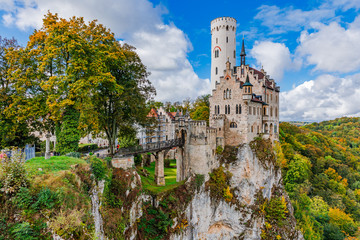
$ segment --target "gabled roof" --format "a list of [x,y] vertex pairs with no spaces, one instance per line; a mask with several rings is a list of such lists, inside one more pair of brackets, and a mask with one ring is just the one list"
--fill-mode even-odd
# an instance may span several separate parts
[[147,117],[158,117],[158,114],[156,109],[154,108],[152,108],[148,114]]
[[257,74],[259,79],[263,79],[265,76],[263,72],[262,74],[262,72],[257,70],[257,69],[249,67],[249,69],[254,71],[254,74]]

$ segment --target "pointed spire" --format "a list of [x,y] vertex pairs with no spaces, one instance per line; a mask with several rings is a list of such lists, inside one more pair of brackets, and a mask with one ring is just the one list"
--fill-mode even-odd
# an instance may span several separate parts
[[244,38],[243,36],[242,43],[242,47],[241,51],[240,56],[246,56],[244,42]]
[[249,77],[247,74],[246,79],[246,80],[244,84],[242,85],[245,86],[254,86],[250,83],[249,78]]
[[241,65],[245,65],[245,59],[246,55],[245,50],[244,40],[244,36],[242,42],[242,47],[240,55],[241,59]]

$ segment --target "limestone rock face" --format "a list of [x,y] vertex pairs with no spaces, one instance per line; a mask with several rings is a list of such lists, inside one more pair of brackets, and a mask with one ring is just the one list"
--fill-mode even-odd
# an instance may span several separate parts
[[[256,203],[256,193],[261,191],[264,197],[270,199],[274,190],[281,191],[281,195],[285,194],[281,181],[281,173],[272,164],[264,165],[254,154],[249,145],[245,144],[238,149],[237,160],[227,165],[226,169],[232,173],[231,184],[230,188],[235,188],[234,195],[238,204],[232,204],[225,201],[216,202],[211,199],[209,191],[206,191],[204,186],[193,198],[186,210],[186,216],[189,221],[189,225],[182,233],[170,236],[175,240],[193,239],[237,239],[256,240],[261,239],[261,230],[264,226],[264,219],[253,210]],[[299,231],[295,230],[296,222],[292,214],[292,207],[289,200],[286,195],[290,216],[290,226],[288,228],[287,239],[303,239],[302,235]]]
[[[261,239],[262,230],[265,229],[265,219],[264,214],[259,214],[259,194],[264,199],[271,199],[274,195],[283,196],[286,201],[288,212],[285,226],[280,228],[282,239],[304,240],[300,231],[296,230],[296,221],[293,215],[293,209],[282,185],[281,173],[279,169],[275,167],[273,163],[264,161],[258,158],[247,143],[238,148],[236,157],[230,162],[222,163],[224,170],[229,171],[232,175],[230,182],[230,187],[233,191],[233,201],[227,202],[223,199],[215,199],[211,196],[211,192],[207,186],[208,182],[206,182],[191,196],[191,200],[179,214],[183,218],[187,220],[187,226],[179,231],[174,230],[180,220],[175,218],[172,227],[171,234],[167,235],[166,239],[178,240],[193,239],[205,239],[209,240],[230,239],[255,240]],[[141,194],[133,201],[133,205],[130,210],[129,226],[126,231],[131,233],[129,239],[137,239],[139,233],[136,226],[136,220],[143,215],[142,204],[150,201],[154,207],[158,207],[161,200],[162,199]],[[186,184],[192,184],[190,178]],[[136,178],[139,178],[135,171]]]

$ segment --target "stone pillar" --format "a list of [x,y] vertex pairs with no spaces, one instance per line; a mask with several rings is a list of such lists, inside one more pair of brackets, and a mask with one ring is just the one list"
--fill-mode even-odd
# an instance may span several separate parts
[[183,171],[183,149],[182,147],[178,147],[176,151],[176,164],[177,172],[176,181],[179,182],[183,180],[184,180]]
[[51,157],[50,150],[50,140],[51,134],[47,134],[45,135],[46,139],[46,148],[45,155],[45,159],[49,159]]
[[164,151],[159,151],[161,152],[157,152],[156,155],[157,156],[155,162],[155,181],[158,186],[163,186],[165,185],[164,170]]

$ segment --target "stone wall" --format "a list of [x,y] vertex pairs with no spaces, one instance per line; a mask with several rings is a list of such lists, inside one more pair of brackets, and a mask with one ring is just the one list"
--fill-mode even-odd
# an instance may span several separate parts
[[133,167],[134,163],[134,157],[132,156],[124,156],[126,157],[113,158],[112,161],[112,166],[115,168],[119,168],[128,169]]

